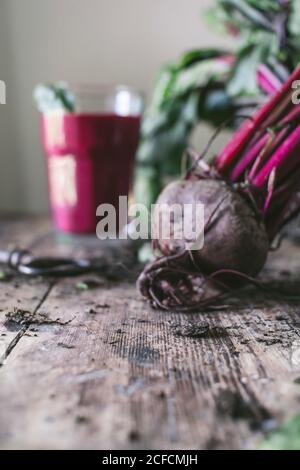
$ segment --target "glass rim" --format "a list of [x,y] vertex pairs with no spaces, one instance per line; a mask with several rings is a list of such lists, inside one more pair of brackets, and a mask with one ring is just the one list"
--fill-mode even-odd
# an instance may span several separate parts
[[120,84],[109,84],[93,82],[64,82],[66,88],[72,97],[73,106],[72,110],[67,109],[63,106],[55,107],[41,113],[43,114],[72,114],[74,115],[111,113],[122,116],[141,116],[145,107],[146,97],[143,92],[132,86]]
[[145,99],[145,93],[141,90],[133,86],[128,85],[120,83],[120,84],[99,83],[95,82],[66,82],[67,86],[74,95],[91,96],[103,96],[116,93],[122,91],[126,91],[133,95],[138,95],[141,99]]

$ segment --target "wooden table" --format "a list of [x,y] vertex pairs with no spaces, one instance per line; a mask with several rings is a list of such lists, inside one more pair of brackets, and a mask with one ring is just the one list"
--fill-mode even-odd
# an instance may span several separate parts
[[[300,387],[294,381],[300,374],[300,303],[279,297],[251,288],[230,305],[220,310],[189,314],[168,313],[152,310],[136,292],[133,280],[135,270],[130,268],[123,280],[108,280],[104,277],[85,275],[80,278],[50,279],[30,279],[17,275],[0,281],[0,448],[53,449],[103,448],[108,449],[184,449],[255,448],[266,432],[299,409]],[[16,245],[31,248],[38,254],[100,255],[101,244],[80,239],[74,244],[68,239],[59,242],[50,230],[47,219],[19,218],[2,218],[0,225],[0,248]],[[264,277],[276,278],[282,289],[300,289],[300,248],[287,241],[280,252],[272,256]]]

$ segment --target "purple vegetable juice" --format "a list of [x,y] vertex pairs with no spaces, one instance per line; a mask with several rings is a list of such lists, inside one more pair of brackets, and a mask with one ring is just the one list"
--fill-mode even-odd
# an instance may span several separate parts
[[140,116],[124,116],[113,113],[66,113],[61,111],[44,114],[41,118],[43,143],[46,150],[50,204],[54,222],[57,229],[65,232],[80,233],[88,233],[95,232],[96,226],[96,210],[99,204],[106,203],[113,204],[118,209],[118,196],[129,194],[133,174],[134,158],[139,138]]

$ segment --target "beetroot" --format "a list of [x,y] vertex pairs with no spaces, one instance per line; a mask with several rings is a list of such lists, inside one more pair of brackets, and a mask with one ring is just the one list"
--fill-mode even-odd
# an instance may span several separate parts
[[[148,265],[138,279],[137,286],[143,296],[151,300],[153,306],[169,309],[191,310],[215,300],[223,293],[225,288],[238,286],[250,276],[255,276],[262,268],[266,260],[269,248],[269,240],[262,217],[251,205],[250,201],[242,194],[223,180],[206,177],[173,182],[164,189],[158,199],[154,212],[152,233],[154,247],[160,250],[162,256]],[[188,239],[174,239],[174,226],[171,221],[171,239],[162,238],[158,228],[162,209],[165,205],[182,204],[187,204],[192,202],[201,202],[204,206],[205,221],[204,232],[205,239],[203,248],[191,251],[187,249]],[[187,220],[187,224],[193,224],[193,220]]]
[[[137,285],[142,295],[151,301],[154,306],[168,309],[191,310],[212,303],[228,290],[240,285],[241,281],[252,280],[264,266],[271,243],[285,223],[300,212],[300,105],[293,105],[291,98],[292,82],[300,78],[299,66],[288,80],[253,117],[242,125],[225,148],[216,158],[211,166],[202,163],[199,155],[184,180],[174,182],[167,186],[159,197],[154,214],[152,231],[154,248],[159,249],[161,256],[148,265],[138,279]],[[205,220],[205,235],[204,248],[197,250],[189,250],[186,240],[175,240],[174,235],[174,226],[170,220],[171,239],[164,239],[159,232],[158,225],[162,209],[161,204],[185,204],[197,202],[204,204]],[[194,219],[186,220],[193,228]]]
[[[188,240],[160,239],[156,224],[161,211],[162,204],[170,205],[176,203],[185,204],[199,202],[203,204],[205,209],[205,241],[202,249],[191,252],[195,263],[206,273],[211,273],[225,268],[238,270],[254,277],[260,271],[266,260],[269,243],[262,218],[257,214],[244,197],[222,180],[214,179],[176,181],[170,184],[164,189],[158,199],[153,221],[154,225],[153,230],[155,245],[163,255],[168,256],[184,251]],[[187,220],[188,225],[193,225],[193,220]]]

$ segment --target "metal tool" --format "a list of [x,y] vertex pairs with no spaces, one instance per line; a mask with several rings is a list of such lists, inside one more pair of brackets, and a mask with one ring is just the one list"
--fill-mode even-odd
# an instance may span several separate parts
[[35,257],[30,251],[17,248],[12,250],[0,250],[0,264],[6,265],[12,269],[22,274],[30,276],[71,276],[91,272],[102,272],[107,270],[107,261],[98,258],[92,259],[79,259],[56,257]]

